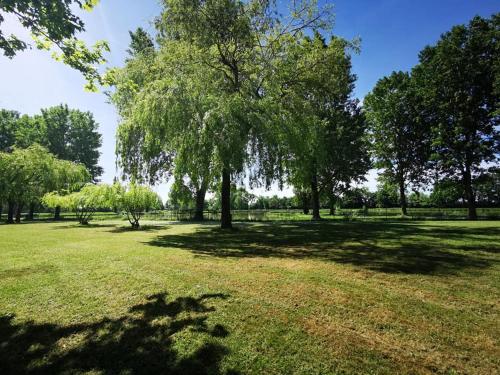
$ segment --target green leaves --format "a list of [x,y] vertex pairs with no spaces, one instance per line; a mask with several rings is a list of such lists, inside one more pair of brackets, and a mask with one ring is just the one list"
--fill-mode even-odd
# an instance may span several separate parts
[[2,166],[0,170],[0,185],[2,185],[0,201],[10,201],[20,203],[28,203],[37,202],[45,193],[58,190],[63,190],[70,191],[80,187],[91,178],[88,172],[83,165],[57,159],[44,148],[36,144],[24,149],[15,149],[10,153],[0,153],[0,157]]
[[159,209],[161,206],[161,201],[157,194],[147,186],[139,185],[133,183],[125,187],[115,184],[112,188],[112,198],[113,206],[123,211],[126,215],[129,221],[134,228],[138,228],[140,219],[143,214],[153,209]]
[[[97,85],[101,85],[106,82],[101,76],[97,66],[106,62],[104,54],[110,50],[107,41],[99,41],[91,48],[87,47],[84,42],[76,38],[76,33],[84,31],[84,22],[73,13],[72,5],[76,5],[82,9],[89,11],[98,4],[99,0],[41,0],[35,1],[13,0],[0,2],[0,10],[17,18],[21,25],[29,30],[37,48],[52,52],[52,57],[81,72],[87,81],[86,89],[90,91],[97,91]],[[0,28],[0,50],[3,50],[5,56],[12,58],[19,52],[28,48],[27,42],[21,40],[15,35],[5,36]],[[4,18],[0,14],[0,26]]]

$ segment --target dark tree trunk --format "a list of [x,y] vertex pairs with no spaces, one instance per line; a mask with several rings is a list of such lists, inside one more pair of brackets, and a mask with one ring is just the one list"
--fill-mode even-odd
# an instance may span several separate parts
[[230,173],[228,169],[224,168],[222,172],[221,200],[221,229],[228,229],[232,228],[232,223],[230,201],[230,187],[231,182],[230,179]]
[[335,200],[335,196],[332,194],[330,194],[329,201],[329,212],[330,216],[334,216],[335,214],[335,205],[336,201]]
[[314,173],[311,180],[312,203],[312,209],[313,211],[312,216],[312,220],[319,220],[321,219],[320,214],[319,191],[318,190],[317,175]]
[[308,194],[304,193],[303,195],[302,193],[302,201],[303,209],[303,213],[307,215],[308,213],[309,215],[310,196],[309,198]]
[[13,201],[9,201],[8,204],[8,212],[7,223],[11,224],[14,223],[15,204]]
[[62,207],[58,206],[55,209],[54,216],[54,220],[60,220],[60,216],[61,208]]
[[22,203],[18,203],[16,209],[16,214],[15,221],[16,223],[20,223],[21,221],[21,213],[23,206],[23,204]]
[[307,215],[309,213],[310,207],[309,209],[310,201],[308,196],[307,198],[306,194],[303,198],[303,213]]
[[204,212],[204,205],[206,192],[206,188],[207,187],[203,186],[198,190],[196,192],[196,205],[194,219],[196,221],[203,221],[204,219],[204,215],[203,210]]
[[32,220],[34,219],[35,203],[31,203],[29,207],[28,220]]
[[0,202],[0,222],[2,218],[3,204],[4,203]]
[[472,178],[470,168],[469,166],[466,166],[463,176],[464,188],[467,201],[468,213],[468,220],[477,220],[477,213],[476,208],[475,197],[472,186]]
[[407,203],[405,191],[405,186],[404,181],[401,177],[399,180],[399,186],[400,200],[400,204],[403,216],[407,216]]

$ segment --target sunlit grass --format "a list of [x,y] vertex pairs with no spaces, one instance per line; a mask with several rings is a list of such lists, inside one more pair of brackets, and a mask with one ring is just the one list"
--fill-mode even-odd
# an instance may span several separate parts
[[146,222],[143,231],[130,230],[123,221],[100,221],[86,228],[69,222],[0,225],[0,373],[38,372],[153,373],[252,373],[256,374],[325,373],[495,373],[500,363],[498,314],[500,297],[500,222],[351,222],[238,224],[236,231],[220,231],[215,224],[155,224]]

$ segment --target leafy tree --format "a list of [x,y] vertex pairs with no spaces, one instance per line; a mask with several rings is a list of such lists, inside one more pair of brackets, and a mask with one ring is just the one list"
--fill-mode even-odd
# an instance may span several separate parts
[[200,66],[188,63],[189,57],[184,55],[187,63],[180,68],[175,61],[187,52],[180,47],[173,55],[170,49],[154,50],[154,46],[149,36],[140,29],[131,34],[132,39],[129,50],[130,57],[124,69],[115,71],[114,79],[117,89],[112,98],[122,118],[117,134],[117,148],[118,164],[122,168],[124,176],[136,181],[147,181],[151,184],[171,175],[175,177],[171,199],[174,204],[189,205],[192,198],[196,206],[195,220],[203,220],[203,209],[206,192],[212,179],[211,170],[215,137],[207,128],[205,120],[209,110],[213,108],[213,94],[207,88],[206,82],[211,80],[210,71]]
[[65,105],[60,105],[42,110],[41,121],[43,121],[44,133],[44,142],[51,153],[62,159],[84,164],[91,174],[94,181],[103,173],[102,167],[98,166],[98,160],[100,154],[98,150],[102,143],[101,139],[101,135],[97,132],[98,126],[90,112],[84,112],[74,109],[70,109]]
[[128,50],[127,48],[127,52],[132,58],[136,57],[141,54],[145,54],[147,55],[154,52],[154,43],[151,37],[142,27],[138,27],[135,32],[129,30],[129,34],[131,39],[130,45]]
[[375,194],[371,192],[365,187],[359,188],[361,187],[355,187],[350,189],[343,193],[342,198],[342,207],[349,208],[360,208],[364,207],[369,208],[375,206]]
[[[88,48],[82,41],[76,38],[76,34],[85,30],[84,22],[74,13],[74,6],[89,11],[97,4],[99,0],[11,0],[0,2],[0,9],[3,14],[9,14],[16,18],[23,27],[29,30],[38,49],[53,50],[53,55],[57,60],[61,60],[66,64],[80,71],[88,81],[87,89],[95,89],[95,82],[103,83],[101,77],[97,69],[96,65],[105,61],[102,54],[110,49],[105,41],[98,41],[92,48]],[[4,30],[0,28],[0,48],[7,57],[12,58],[20,51],[26,50],[29,45],[14,34],[6,35]],[[0,26],[5,18],[0,13]],[[60,51],[54,50],[53,46]]]
[[376,199],[375,197],[377,207],[383,208],[394,207],[398,206],[399,203],[398,186],[383,179],[378,183],[376,194]]
[[434,158],[438,169],[444,176],[459,180],[465,193],[468,209],[468,217],[472,220],[477,219],[474,185],[474,179],[481,174],[486,164],[497,162],[500,149],[499,113],[500,63],[499,55],[500,45],[500,16],[498,12],[489,19],[478,17],[473,18],[468,25],[455,26],[448,32],[442,35],[440,40],[433,46],[426,47],[420,54],[420,62],[415,68],[413,74],[417,81],[421,96],[428,111],[428,116],[433,125]]
[[429,207],[431,203],[430,204],[430,199],[429,195],[426,194],[418,191],[413,191],[408,197],[408,203],[410,207]]
[[500,168],[496,167],[492,167],[490,170],[480,176],[476,179],[475,188],[478,202],[485,206],[489,206],[500,207]]
[[384,169],[384,177],[391,183],[397,184],[399,188],[400,204],[403,216],[407,214],[407,207],[406,190],[410,184],[416,186],[424,182],[425,172],[430,151],[430,135],[426,122],[421,119],[420,105],[409,74],[402,72],[394,72],[389,76],[378,81],[372,92],[365,97],[364,103],[367,119],[370,125],[375,159],[375,167]]
[[305,1],[298,3],[293,2],[289,21],[280,17],[275,2],[224,0],[204,1],[164,0],[164,11],[157,21],[161,48],[170,52],[177,67],[192,65],[202,66],[210,78],[203,80],[213,99],[209,106],[210,110],[204,122],[216,141],[212,168],[220,172],[221,202],[221,228],[231,228],[231,178],[241,173],[246,164],[261,166],[264,159],[266,127],[269,122],[269,113],[275,102],[266,98],[265,82],[271,80],[275,72],[272,61],[280,58],[280,43],[301,34],[303,30],[327,27],[329,22],[329,10],[317,10],[313,2]]
[[318,33],[312,38],[305,38],[299,43],[291,44],[287,52],[288,60],[283,65],[277,79],[282,88],[282,99],[289,116],[288,123],[284,127],[285,150],[288,146],[289,157],[285,158],[290,177],[291,184],[299,190],[310,190],[312,198],[313,219],[319,219],[320,195],[322,191],[326,192],[333,202],[334,197],[349,187],[352,182],[363,179],[369,167],[369,160],[364,121],[356,102],[351,98],[355,77],[351,71],[351,63],[348,51],[352,46],[348,41],[333,37],[328,45]]
[[463,189],[461,185],[458,181],[451,179],[447,178],[435,182],[433,189],[430,195],[430,200],[431,204],[437,207],[455,207],[460,204],[459,201],[463,199],[464,195]]
[[124,211],[132,227],[136,229],[140,227],[139,222],[143,214],[153,209],[157,209],[161,207],[161,201],[157,194],[148,187],[139,185],[133,183],[125,188],[121,187],[116,189],[114,196],[117,201],[117,206]]
[[24,149],[15,149],[10,153],[0,153],[3,167],[0,173],[0,179],[2,187],[2,199],[8,203],[8,222],[14,222],[14,213],[16,216],[16,221],[19,222],[21,210],[24,205],[37,203],[46,192],[64,188],[69,188],[75,184],[84,182],[88,177],[88,173],[83,166],[67,161],[57,159],[44,148],[36,144]]

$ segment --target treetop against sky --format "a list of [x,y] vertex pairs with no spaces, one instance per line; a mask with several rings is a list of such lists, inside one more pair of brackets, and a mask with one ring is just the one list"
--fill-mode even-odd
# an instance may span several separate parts
[[[382,0],[376,2],[369,0],[334,0],[335,25],[332,32],[347,39],[361,38],[361,52],[353,57],[353,70],[357,77],[355,95],[362,100],[380,78],[396,70],[409,71],[418,61],[418,52],[427,45],[436,42],[442,33],[449,30],[453,25],[467,23],[475,14],[487,17],[500,10],[497,0],[472,1],[468,0],[444,0],[440,1]],[[93,112],[103,135],[100,164],[104,169],[103,182],[111,182],[115,174],[115,134],[118,121],[115,109],[102,94],[87,93],[83,90],[84,80],[80,73],[63,64],[55,63],[46,52],[33,49],[19,54],[12,60],[0,56],[0,107],[30,114],[36,113],[42,108],[64,103],[70,107]],[[104,0],[91,12],[76,12],[86,24],[86,32],[79,37],[91,44],[103,38],[109,42],[111,50],[107,57],[110,66],[123,66],[129,41],[129,30],[134,30],[140,26],[151,32],[155,31],[150,21],[161,12],[157,0],[132,1]],[[25,37],[27,32],[7,17],[3,26],[6,33],[12,32]],[[367,184],[371,188],[375,187],[375,173],[370,173]],[[157,188],[164,199],[168,193],[163,185]],[[286,8],[286,1],[278,1],[281,7]],[[278,193],[278,189],[274,188],[271,194]],[[318,1],[323,5],[329,1]]]

